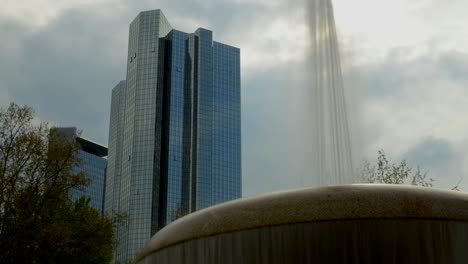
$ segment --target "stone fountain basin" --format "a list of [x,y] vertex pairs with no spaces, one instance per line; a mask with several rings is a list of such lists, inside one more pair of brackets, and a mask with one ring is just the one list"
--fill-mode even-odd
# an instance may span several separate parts
[[241,199],[210,207],[181,218],[167,226],[154,235],[137,259],[137,263],[350,263],[468,263],[468,194],[459,192],[420,187],[396,185],[343,185],[337,186],[303,189],[273,193],[250,198]]

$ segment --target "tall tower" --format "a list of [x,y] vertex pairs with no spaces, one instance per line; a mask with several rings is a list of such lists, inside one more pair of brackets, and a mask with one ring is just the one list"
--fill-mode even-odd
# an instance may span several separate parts
[[193,211],[218,203],[241,197],[240,77],[240,49],[213,41],[211,31],[202,28],[191,34],[173,30],[160,9],[140,13],[130,25],[130,31],[127,66],[127,80],[121,82],[113,89],[109,138],[109,160],[106,186],[105,211],[109,213],[123,213],[129,216],[117,229],[118,246],[115,259],[123,261],[133,258],[155,232],[177,218]]

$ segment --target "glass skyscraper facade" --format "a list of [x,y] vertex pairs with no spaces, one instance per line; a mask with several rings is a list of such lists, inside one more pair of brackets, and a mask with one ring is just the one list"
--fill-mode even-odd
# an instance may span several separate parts
[[90,181],[90,184],[83,190],[73,189],[71,193],[74,200],[84,195],[91,198],[90,205],[99,210],[102,215],[104,208],[104,190],[105,178],[106,172],[107,160],[93,153],[88,152],[80,149],[79,153],[79,157],[82,163],[77,170],[82,171]]
[[200,28],[193,33],[186,33],[174,30],[160,10],[140,12],[130,26],[126,82],[122,81],[113,89],[112,96],[109,138],[109,149],[105,204],[105,211],[111,213],[125,213],[129,217],[115,230],[118,242],[115,260],[124,261],[134,258],[154,233],[180,216],[212,205],[241,197],[240,72],[240,49],[213,41],[212,31]]
[[80,149],[77,156],[80,161],[80,166],[73,169],[76,172],[83,172],[85,176],[91,183],[83,189],[72,189],[70,194],[73,201],[74,201],[84,195],[90,198],[90,205],[97,209],[102,215],[104,208],[104,194],[105,186],[104,188],[106,174],[107,162],[106,158],[108,151],[107,147],[101,145],[79,136],[75,127],[69,127],[65,128],[54,128],[55,133],[63,133],[66,137],[77,141],[80,145]]

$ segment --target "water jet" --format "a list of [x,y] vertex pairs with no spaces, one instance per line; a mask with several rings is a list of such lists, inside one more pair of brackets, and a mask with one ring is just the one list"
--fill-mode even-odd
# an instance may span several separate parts
[[332,4],[330,0],[304,0],[307,12],[305,21],[308,28],[309,46],[306,51],[306,68],[307,84],[296,89],[302,89],[299,93],[303,94],[308,99],[304,106],[304,120],[305,124],[304,139],[308,144],[310,164],[313,166],[310,171],[314,177],[317,177],[319,186],[356,183],[356,176],[350,172],[354,171],[352,143],[352,134],[350,128],[348,101],[345,95],[345,87],[343,80],[340,54]]

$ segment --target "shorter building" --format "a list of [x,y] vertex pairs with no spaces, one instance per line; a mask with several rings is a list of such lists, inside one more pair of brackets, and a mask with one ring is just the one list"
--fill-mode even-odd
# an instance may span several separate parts
[[108,151],[107,147],[101,145],[79,136],[76,127],[68,127],[66,128],[56,128],[60,133],[64,133],[67,137],[74,138],[79,143],[81,148],[78,155],[79,159],[81,159],[81,165],[76,170],[76,172],[83,172],[90,181],[89,185],[83,190],[77,189],[73,189],[71,192],[71,197],[73,201],[84,195],[91,199],[90,205],[99,210],[102,214],[104,210],[104,198],[105,178],[107,166],[107,159],[106,159]]

